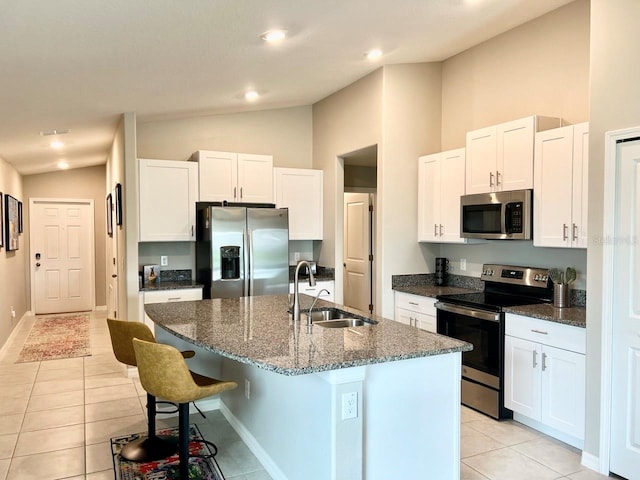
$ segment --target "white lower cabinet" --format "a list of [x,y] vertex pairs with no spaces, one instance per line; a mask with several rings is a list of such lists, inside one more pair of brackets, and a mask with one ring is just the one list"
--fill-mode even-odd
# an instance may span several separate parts
[[154,328],[154,324],[144,312],[144,304],[162,303],[183,301],[202,300],[202,287],[196,288],[172,289],[143,291],[142,294],[143,300],[141,304],[142,311],[140,317],[153,330]]
[[585,329],[513,314],[506,314],[505,359],[504,371],[505,377],[504,403],[506,407],[525,417],[516,419],[579,448],[583,448],[585,421],[585,354],[586,342]]
[[[334,293],[335,289],[333,280],[316,281],[316,285],[313,287],[309,286],[308,281],[299,281],[299,293],[300,293],[315,297],[324,289],[328,291],[320,294],[319,299],[334,302]],[[289,283],[289,290],[291,294],[294,293],[294,283]]]
[[437,328],[435,301],[434,298],[400,292],[395,292],[395,321],[419,328],[431,332],[436,332]]

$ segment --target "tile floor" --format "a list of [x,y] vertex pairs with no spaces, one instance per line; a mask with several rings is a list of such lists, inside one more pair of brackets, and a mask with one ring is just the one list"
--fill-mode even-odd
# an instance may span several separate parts
[[[146,429],[145,410],[146,394],[138,382],[126,377],[124,367],[113,357],[104,311],[91,314],[91,335],[92,357],[18,364],[14,363],[33,323],[33,318],[25,319],[18,328],[12,341],[4,348],[0,363],[0,480],[112,480],[113,474],[109,438]],[[581,467],[579,451],[513,421],[497,422],[463,406],[461,438],[461,480],[485,479],[498,480],[554,479],[593,480],[608,478]],[[206,420],[196,414],[191,417],[206,438],[215,442],[219,448],[217,460],[227,480],[267,480],[271,478],[219,412],[208,412]],[[158,420],[158,426],[177,424],[175,416]]]

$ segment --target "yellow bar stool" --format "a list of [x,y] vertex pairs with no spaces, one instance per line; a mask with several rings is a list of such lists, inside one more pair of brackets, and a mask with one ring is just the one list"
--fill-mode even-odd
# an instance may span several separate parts
[[[189,445],[189,403],[207,397],[219,394],[225,391],[237,388],[237,383],[232,381],[224,381],[206,377],[190,371],[181,353],[173,346],[155,343],[135,338],[133,342],[141,383],[144,389],[150,394],[178,404],[179,418],[179,448],[180,478],[184,480],[188,479]],[[214,445],[214,456],[216,450]]]
[[[157,404],[166,404],[170,402],[158,402],[153,395],[147,394],[147,417],[148,429],[147,436],[127,443],[120,452],[121,457],[127,460],[135,462],[148,462],[162,459],[178,452],[178,441],[176,437],[156,435],[156,422]],[[118,361],[130,366],[137,366],[132,340],[138,338],[151,342],[155,342],[155,338],[149,327],[143,323],[135,321],[127,321],[107,319],[114,355]],[[185,351],[180,354],[185,358],[190,358],[195,355],[195,351]],[[164,413],[175,413],[177,410],[172,410]]]

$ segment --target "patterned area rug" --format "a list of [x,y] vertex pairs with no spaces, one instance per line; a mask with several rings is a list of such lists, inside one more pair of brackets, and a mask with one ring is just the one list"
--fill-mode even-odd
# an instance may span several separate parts
[[[111,445],[115,475],[116,480],[179,480],[179,460],[177,454],[162,460],[144,463],[131,462],[121,458],[119,453],[123,446],[130,441],[135,440],[147,434],[145,432],[111,439]],[[189,459],[189,480],[224,480],[224,477],[217,463],[213,457],[207,458],[194,457]],[[207,445],[198,441],[203,439],[197,425],[190,425],[190,442],[189,449],[191,455],[211,455],[211,451]],[[158,435],[178,436],[178,427],[158,430]]]
[[21,363],[87,356],[91,355],[89,327],[89,314],[68,314],[55,316],[37,317],[31,329],[16,363]]

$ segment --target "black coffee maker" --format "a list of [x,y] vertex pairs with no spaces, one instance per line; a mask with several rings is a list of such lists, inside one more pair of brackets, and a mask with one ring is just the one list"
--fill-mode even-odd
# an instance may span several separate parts
[[448,267],[449,262],[447,258],[441,257],[435,257],[435,274],[434,281],[435,285],[441,286],[446,284]]

